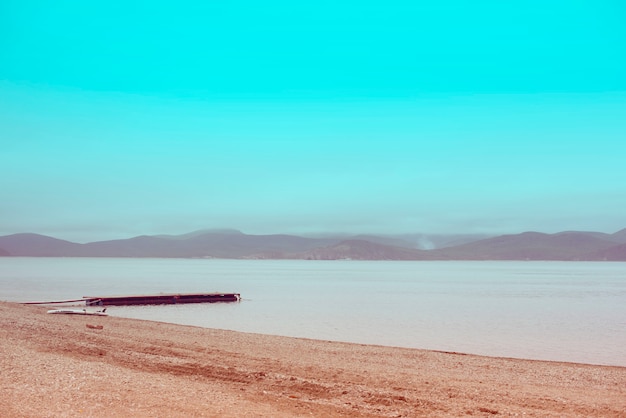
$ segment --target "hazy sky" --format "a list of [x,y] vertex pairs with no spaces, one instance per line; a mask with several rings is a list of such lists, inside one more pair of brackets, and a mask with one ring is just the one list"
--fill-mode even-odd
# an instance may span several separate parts
[[621,0],[421,1],[212,1],[140,2],[111,0],[106,2],[5,0],[0,3],[0,234],[35,232],[81,242],[156,233],[183,233],[198,229],[231,227],[250,233],[366,232],[371,233],[514,233],[526,231],[595,230],[614,232],[626,226],[626,4]]

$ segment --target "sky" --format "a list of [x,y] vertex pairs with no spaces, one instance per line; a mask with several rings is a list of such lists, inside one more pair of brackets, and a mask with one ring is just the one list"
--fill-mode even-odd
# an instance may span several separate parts
[[80,242],[155,234],[181,234],[199,229],[232,228],[253,234],[284,233],[301,234],[354,233],[400,234],[515,233],[534,231],[592,230],[612,233],[626,227],[626,3],[620,0],[432,1],[212,1],[142,2],[110,0],[106,2],[5,0],[0,3],[0,236],[29,231]]

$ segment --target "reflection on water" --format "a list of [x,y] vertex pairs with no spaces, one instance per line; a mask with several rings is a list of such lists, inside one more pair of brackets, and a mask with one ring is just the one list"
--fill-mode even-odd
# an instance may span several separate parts
[[558,262],[464,262],[304,261],[64,258],[0,258],[0,299],[12,301],[41,300],[60,300],[104,295],[220,291],[241,293],[243,300],[239,303],[128,307],[109,307],[108,312],[112,315],[250,332],[340,341],[466,352],[486,355],[608,364],[626,366],[626,263]]

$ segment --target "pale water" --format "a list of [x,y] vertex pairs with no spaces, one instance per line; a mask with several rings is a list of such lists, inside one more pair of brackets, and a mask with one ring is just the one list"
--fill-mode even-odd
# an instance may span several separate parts
[[219,291],[241,293],[243,300],[239,303],[198,304],[107,308],[111,315],[249,332],[361,343],[452,351],[498,356],[626,366],[626,263],[558,262],[491,262],[299,261],[171,259],[48,258],[0,258],[0,301],[60,300],[105,295]]

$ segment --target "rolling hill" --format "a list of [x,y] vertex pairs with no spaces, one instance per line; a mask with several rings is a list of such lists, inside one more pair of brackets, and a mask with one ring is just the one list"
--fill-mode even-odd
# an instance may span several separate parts
[[74,254],[74,251],[80,248],[81,244],[71,242],[33,233],[19,233],[0,237],[0,250],[8,255],[15,256],[36,256],[47,257],[66,256],[69,254]]
[[[532,232],[484,238],[456,236],[446,242],[459,242],[459,245],[445,246],[432,249],[421,249],[415,238],[425,239],[423,235],[388,237],[365,235],[347,237],[313,238],[282,234],[264,235],[250,235],[234,230],[216,230],[198,231],[181,235],[140,236],[127,239],[101,241],[81,244],[32,233],[15,234],[0,237],[0,256],[61,257],[141,257],[257,259],[360,260],[547,260],[626,261],[626,228],[613,234],[584,231],[567,231],[554,234]],[[440,243],[447,241],[439,236]]]
[[578,232],[565,232],[554,234],[548,234],[536,232],[527,232],[516,235],[505,235],[486,239],[475,242],[435,251],[444,254],[449,259],[488,260],[596,260],[602,252],[614,247],[617,243],[609,239],[610,235],[602,238],[598,233]]

